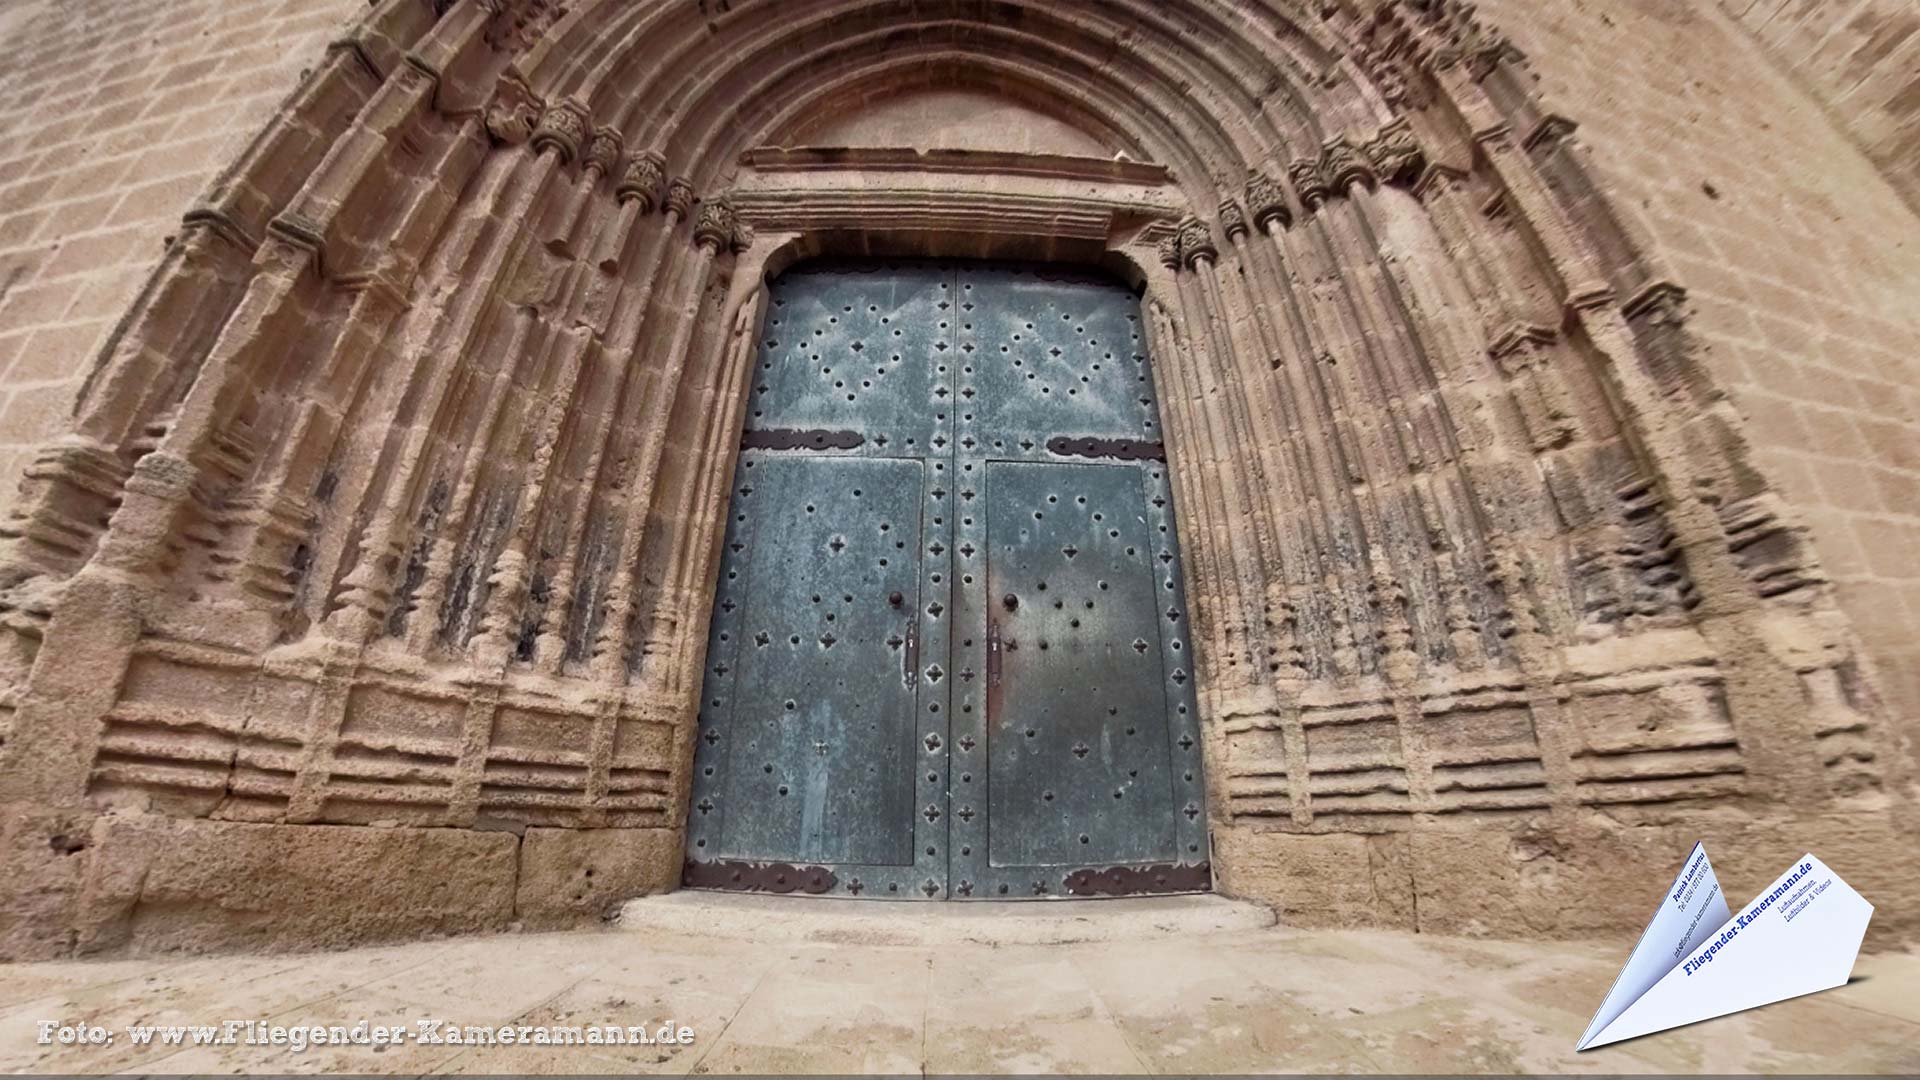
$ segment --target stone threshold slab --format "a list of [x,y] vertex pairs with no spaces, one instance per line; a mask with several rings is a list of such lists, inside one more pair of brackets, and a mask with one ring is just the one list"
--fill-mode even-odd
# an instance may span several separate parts
[[750,894],[683,890],[629,901],[623,907],[616,926],[622,931],[767,943],[838,943],[868,945],[933,946],[964,943],[1042,945],[1196,936],[1263,929],[1276,923],[1276,914],[1266,906],[1210,894],[1121,898],[929,903],[806,896]]

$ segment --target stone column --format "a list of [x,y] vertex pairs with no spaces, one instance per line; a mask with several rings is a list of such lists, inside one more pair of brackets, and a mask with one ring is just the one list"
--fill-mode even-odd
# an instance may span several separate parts
[[[638,383],[636,367],[624,354],[613,353],[602,344],[596,347],[606,363],[618,364],[621,373],[616,382],[623,394],[603,408],[590,439],[593,449],[583,477],[578,481],[578,502],[567,523],[556,569],[547,587],[551,598],[540,614],[531,658],[536,668],[549,674],[558,674],[567,655],[570,623],[574,617],[588,527],[592,517],[599,480],[606,463],[608,441],[627,388]],[[637,222],[653,210],[663,175],[664,158],[650,151],[630,161],[616,189],[617,218],[597,236],[592,266],[582,268],[582,272],[614,276],[621,266],[623,253],[630,247]]]
[[[644,437],[635,473],[637,483],[629,498],[620,559],[605,602],[607,612],[597,639],[593,661],[596,678],[606,684],[625,683],[629,667],[639,567],[668,424],[680,386],[699,307],[719,254],[730,246],[734,224],[733,209],[723,197],[704,204],[694,229],[695,259],[684,276],[682,292],[675,307],[676,319],[665,357],[665,367],[641,423]],[[686,180],[677,177],[669,187],[667,202],[670,225],[684,215],[692,201],[692,187]]]
[[[362,645],[393,625],[395,594],[407,570],[409,516],[422,492],[407,483],[395,483],[387,491],[362,534],[359,551],[322,623],[321,632],[331,640]],[[517,350],[524,347],[529,321],[525,313],[509,313],[508,340],[489,339],[494,330],[486,321],[490,309],[484,293],[454,301],[429,345],[407,354],[431,372],[421,419],[408,431],[406,449],[393,459],[411,465],[424,459],[438,420],[438,408],[457,384],[473,378],[462,364],[434,361],[437,350],[457,353],[483,342]],[[473,277],[493,277],[515,248],[513,241],[569,155],[564,138],[542,137],[529,164],[513,169],[503,183],[509,190],[500,217],[511,224],[501,238],[474,251]],[[430,613],[405,624],[410,642],[430,641],[431,612],[437,612],[441,579],[423,575],[427,564],[450,565],[465,512],[468,490],[462,489],[449,514],[435,514],[435,532],[418,540],[422,575],[420,591],[407,599],[408,611]],[[496,373],[486,391],[485,421],[459,477],[471,478],[510,383],[506,373]],[[433,470],[418,468],[416,483],[429,483]],[[501,139],[498,120],[490,120],[489,133]]]

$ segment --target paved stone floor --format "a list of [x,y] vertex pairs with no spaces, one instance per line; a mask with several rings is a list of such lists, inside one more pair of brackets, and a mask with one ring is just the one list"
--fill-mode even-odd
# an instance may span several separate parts
[[[1920,1072],[1920,954],[1864,956],[1847,987],[1576,1056],[1569,1049],[1613,977],[1625,946],[1510,943],[1374,932],[1327,932],[1268,927],[1210,909],[1198,920],[1136,912],[1129,940],[1089,940],[1120,908],[1082,907],[1061,915],[1051,943],[1030,924],[1014,932],[879,933],[871,922],[796,928],[774,898],[715,909],[698,931],[683,899],[606,931],[465,938],[326,954],[137,959],[0,966],[0,1070],[96,1072],[639,1072],[721,1074],[777,1072],[957,1073],[1059,1071],[1118,1073],[1383,1071],[1424,1072]],[[107,1027],[262,1018],[278,1024],[417,1021],[424,1016],[465,1024],[684,1023],[696,1033],[687,1047],[322,1047],[299,1054],[266,1047],[136,1048],[122,1032],[109,1047],[35,1046],[36,1020],[82,1020]],[[894,908],[882,920],[910,923],[926,908]]]

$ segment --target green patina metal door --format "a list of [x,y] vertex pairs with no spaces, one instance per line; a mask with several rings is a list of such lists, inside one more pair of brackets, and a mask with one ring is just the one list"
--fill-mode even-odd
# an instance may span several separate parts
[[1200,756],[1171,492],[1137,298],[1114,281],[1044,266],[868,262],[809,264],[774,283],[734,483],[701,704],[685,883],[699,887],[924,899],[1110,895],[1203,890],[1209,886]]

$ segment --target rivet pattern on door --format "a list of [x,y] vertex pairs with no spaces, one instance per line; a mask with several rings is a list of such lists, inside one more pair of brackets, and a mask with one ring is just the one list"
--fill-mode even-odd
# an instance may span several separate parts
[[1136,297],[1114,281],[1048,268],[972,264],[820,264],[791,271],[773,285],[741,451],[710,638],[689,830],[688,886],[908,899],[1038,897],[1188,891],[1209,887],[1201,770],[1170,484]]

